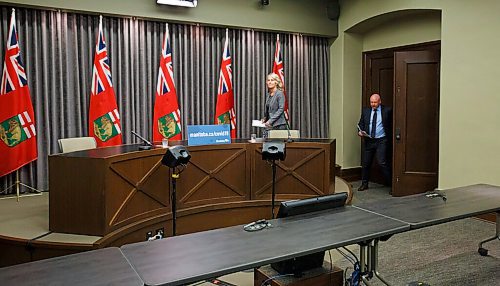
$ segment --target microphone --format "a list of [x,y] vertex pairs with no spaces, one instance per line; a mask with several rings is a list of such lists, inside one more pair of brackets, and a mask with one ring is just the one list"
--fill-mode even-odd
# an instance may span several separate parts
[[286,142],[289,143],[293,142],[294,141],[291,137],[291,133],[289,128],[288,121],[286,124],[288,134],[288,138]]
[[441,197],[444,202],[448,201],[447,200],[446,194],[440,192],[436,190],[434,191],[429,193],[425,195],[426,197],[431,198],[437,197]]
[[153,144],[149,141],[135,132],[133,131],[131,131],[131,133],[143,141],[143,145],[141,145],[139,146],[139,150],[148,150],[152,149]]

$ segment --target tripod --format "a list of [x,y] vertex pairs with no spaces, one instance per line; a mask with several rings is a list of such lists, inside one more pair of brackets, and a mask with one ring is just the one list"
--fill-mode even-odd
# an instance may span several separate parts
[[[185,147],[178,145],[167,148],[167,151],[160,162],[165,165],[169,167],[171,172],[172,184],[171,202],[172,208],[172,233],[174,237],[176,234],[176,190],[177,180],[182,172],[184,171],[191,157],[191,156]],[[181,170],[177,171],[177,167],[182,166]]]
[[181,164],[183,168],[179,171],[177,171],[177,167],[171,168],[172,187],[171,200],[172,221],[172,236],[176,236],[176,221],[177,217],[176,213],[177,209],[176,204],[176,191],[177,179],[179,179],[180,175],[184,170],[186,166],[187,165]]
[[171,205],[172,209],[172,235],[175,236],[176,234],[176,182],[179,177],[179,173],[175,173],[175,167],[172,171],[172,176],[171,174],[172,182],[172,188],[171,201],[172,201]]
[[16,180],[13,184],[9,186],[1,192],[0,193],[7,193],[7,191],[15,187],[16,189],[17,202],[19,202],[20,196],[20,186],[25,187],[37,193],[35,194],[38,195],[42,192],[32,187],[21,182],[19,178],[19,170],[16,170]]
[[272,169],[272,199],[271,218],[273,219],[275,218],[274,213],[275,205],[276,189],[275,191],[276,185],[276,160],[274,159],[269,161],[267,161],[271,163]]
[[272,168],[272,207],[271,211],[272,217],[270,218],[274,218],[274,212],[276,192],[276,160],[285,160],[286,155],[285,150],[285,143],[277,141],[268,141],[264,143],[262,149],[262,159],[266,161],[271,164]]

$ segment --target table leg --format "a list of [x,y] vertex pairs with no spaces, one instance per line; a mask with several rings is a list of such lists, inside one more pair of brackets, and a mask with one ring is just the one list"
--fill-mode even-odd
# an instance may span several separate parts
[[378,246],[379,240],[375,239],[367,243],[360,244],[360,269],[362,274],[361,277],[362,281],[368,286],[371,286],[370,279],[376,277],[387,286],[390,286],[390,283],[382,277],[378,270]]
[[480,242],[478,246],[478,251],[481,256],[487,256],[488,254],[488,250],[484,248],[483,249],[483,244],[494,240],[496,239],[500,240],[500,212],[496,212],[496,235],[492,237],[487,239]]
[[390,285],[380,274],[378,271],[378,245],[379,241],[380,240],[376,239],[372,242],[373,244],[372,249],[373,255],[372,253],[373,259],[373,271],[374,275],[386,285]]
[[368,244],[365,242],[359,244],[360,246],[360,271],[363,276],[367,270],[367,265],[366,261],[367,259],[366,257],[368,248]]
[[365,285],[369,286],[371,285],[369,281],[373,276],[369,266],[369,257],[368,259],[369,245],[368,247],[369,242],[364,242],[360,244],[360,268],[361,276],[360,274],[361,279]]

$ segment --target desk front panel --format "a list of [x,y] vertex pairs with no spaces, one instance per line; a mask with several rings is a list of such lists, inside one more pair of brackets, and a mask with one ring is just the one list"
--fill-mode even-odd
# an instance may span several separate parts
[[[335,141],[312,144],[309,142],[295,142],[286,144],[286,159],[283,161],[276,161],[276,198],[279,200],[287,200],[305,198],[324,195],[334,192]],[[251,197],[254,199],[271,199],[272,189],[272,165],[268,162],[262,159],[262,144],[253,144],[252,169]]]
[[[130,226],[145,223],[171,220],[171,198],[170,169],[160,163],[166,149],[161,148],[138,152],[137,146],[125,145],[49,156],[50,218],[50,230],[56,232],[103,236]],[[192,157],[190,162],[177,181],[177,206],[180,229],[190,232],[218,226],[214,219],[220,221],[220,226],[228,226],[221,219],[226,214],[239,219],[235,224],[251,221],[257,214],[261,215],[264,207],[263,200],[270,201],[271,169],[261,157],[261,144],[249,143],[243,140],[236,140],[233,144],[187,147]],[[287,159],[279,165],[277,192],[277,200],[296,199],[326,194],[334,192],[335,140],[320,140],[316,142],[306,141],[287,144]],[[204,223],[201,213],[210,223]],[[252,214],[251,207],[255,207],[256,215]]]

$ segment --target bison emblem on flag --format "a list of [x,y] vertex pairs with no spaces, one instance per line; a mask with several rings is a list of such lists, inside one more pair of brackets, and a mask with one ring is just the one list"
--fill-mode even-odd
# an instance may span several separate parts
[[228,110],[227,112],[226,112],[222,114],[217,117],[217,124],[228,124],[232,123],[230,121],[230,115]]
[[180,121],[176,113],[172,112],[158,119],[158,130],[161,135],[165,138],[170,138],[180,133],[181,131]]
[[113,113],[111,112],[107,113],[100,117],[94,120],[94,133],[101,141],[105,142],[118,135],[121,134],[121,130],[118,124],[118,111],[115,109]]
[[23,113],[16,116],[10,118],[0,123],[0,139],[9,147],[13,147],[26,140],[36,135],[35,128],[27,112],[23,112]]

